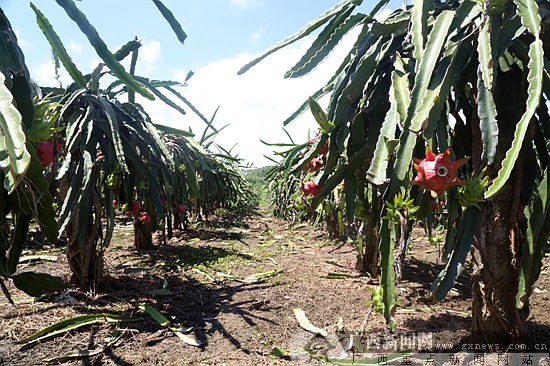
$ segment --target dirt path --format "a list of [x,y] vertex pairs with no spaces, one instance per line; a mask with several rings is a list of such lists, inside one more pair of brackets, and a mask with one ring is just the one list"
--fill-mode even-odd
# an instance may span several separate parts
[[[292,365],[299,361],[270,355],[274,348],[289,350],[305,346],[315,340],[311,334],[301,329],[293,313],[294,308],[301,308],[313,324],[327,330],[332,336],[338,332],[366,330],[371,336],[385,331],[381,315],[369,314],[370,289],[376,287],[375,280],[358,276],[354,270],[355,251],[351,244],[331,242],[324,234],[305,225],[293,226],[262,214],[248,218],[228,217],[179,235],[153,251],[138,253],[132,250],[132,226],[118,226],[107,259],[107,268],[111,277],[109,291],[101,293],[83,293],[73,290],[37,303],[12,287],[13,294],[20,302],[13,307],[0,297],[0,359],[7,365],[39,365],[73,350],[86,348],[98,354],[81,360],[68,361],[70,365],[90,364],[99,365]],[[469,308],[468,277],[464,277],[449,298],[437,304],[431,303],[428,297],[429,284],[439,269],[436,250],[419,235],[413,242],[398,296],[402,308],[396,315],[399,332],[431,332],[442,340],[456,341],[466,334],[470,321]],[[77,329],[23,351],[14,342],[48,325],[73,316],[102,312],[119,314],[127,318],[138,317],[138,321],[118,324],[103,321]],[[533,329],[550,339],[550,320],[542,305],[548,301],[548,266],[533,297]],[[168,318],[174,327],[186,332],[203,346],[195,347],[182,342],[171,330],[162,327],[137,307],[144,303],[152,306]],[[47,254],[57,256],[57,261],[23,265],[21,270],[34,270],[63,275],[69,272],[59,248],[51,248]],[[121,334],[117,340],[108,339]],[[310,358],[305,364],[314,364]]]

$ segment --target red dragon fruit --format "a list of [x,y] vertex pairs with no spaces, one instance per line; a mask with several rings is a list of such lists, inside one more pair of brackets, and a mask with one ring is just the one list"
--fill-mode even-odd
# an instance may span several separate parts
[[184,213],[186,208],[185,205],[180,203],[180,204],[177,205],[177,211],[180,213]]
[[[318,152],[319,156],[323,156],[327,154],[328,152],[328,139],[327,139],[324,144]],[[313,145],[316,143],[320,135],[320,132],[318,131],[313,139],[308,139],[308,142]]]
[[141,208],[142,207],[141,202],[137,201],[132,201],[130,208],[128,210],[129,213],[138,214]]
[[47,166],[51,164],[54,160],[54,146],[53,142],[49,141],[42,141],[37,144],[37,151],[38,157],[40,161],[43,166]]
[[328,138],[326,142],[325,140],[325,143],[321,149],[320,148],[319,155],[325,156],[328,152]]
[[463,158],[457,161],[450,160],[450,149],[446,149],[442,154],[436,155],[432,152],[430,148],[426,146],[426,156],[424,160],[415,159],[415,163],[414,166],[417,171],[417,175],[411,183],[419,185],[438,194],[439,194],[452,187],[465,184],[462,180],[457,177],[457,170],[469,160],[469,158]]
[[317,171],[321,168],[322,164],[321,160],[318,158],[316,157],[312,159],[311,160],[304,168],[305,170],[309,172],[313,172]]
[[302,182],[302,191],[305,196],[314,196],[318,194],[320,189],[320,188],[315,182],[310,180],[311,181]]
[[151,215],[149,213],[145,212],[141,212],[139,217],[138,220],[142,223],[144,224],[150,222],[151,220]]

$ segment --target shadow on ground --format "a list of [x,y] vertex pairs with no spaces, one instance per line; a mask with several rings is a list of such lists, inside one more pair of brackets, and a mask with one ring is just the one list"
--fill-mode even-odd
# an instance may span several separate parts
[[[162,343],[161,349],[167,347],[184,358],[190,349],[176,338],[170,327],[189,330],[188,335],[198,341],[203,349],[208,346],[213,336],[218,335],[227,340],[235,349],[247,354],[253,353],[247,347],[242,333],[231,330],[224,324],[223,317],[228,314],[241,320],[250,327],[254,327],[259,321],[277,325],[274,321],[263,316],[262,312],[276,309],[267,304],[263,304],[248,296],[241,296],[244,300],[236,298],[240,293],[252,291],[267,291],[271,286],[264,283],[244,283],[231,280],[216,282],[201,282],[202,276],[191,276],[190,269],[198,266],[204,268],[221,261],[252,260],[252,256],[230,248],[216,247],[207,243],[193,244],[175,241],[168,244],[161,244],[149,251],[136,252],[131,250],[111,253],[116,264],[111,275],[106,278],[106,292],[98,293],[69,290],[65,294],[71,303],[62,303],[58,295],[43,298],[41,303],[0,316],[0,320],[20,320],[24,322],[39,313],[44,315],[40,325],[27,323],[26,331],[17,330],[17,339],[27,336],[43,327],[78,315],[108,313],[135,320],[114,325],[104,322],[84,326],[24,350],[11,339],[0,339],[0,359],[8,365],[46,364],[46,360],[77,349],[93,351],[105,346],[106,340],[114,335],[117,329],[125,329],[127,333],[122,346],[137,348],[132,354],[117,352],[116,345],[103,350],[96,356],[80,359],[78,364],[90,365],[107,363],[125,366],[143,364],[162,364],[162,359],[150,354],[144,354],[143,349]],[[209,228],[200,231],[202,237],[219,239],[242,240],[243,234],[234,234]],[[139,309],[139,304],[149,304],[169,319],[171,324],[162,326],[150,316]]]

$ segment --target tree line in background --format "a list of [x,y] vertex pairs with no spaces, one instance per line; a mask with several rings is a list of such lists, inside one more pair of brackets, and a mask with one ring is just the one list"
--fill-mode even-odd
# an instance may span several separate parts
[[251,186],[256,195],[258,200],[257,205],[264,207],[268,207],[268,190],[266,176],[271,167],[267,166],[266,167],[247,169],[245,169],[244,174],[245,178]]

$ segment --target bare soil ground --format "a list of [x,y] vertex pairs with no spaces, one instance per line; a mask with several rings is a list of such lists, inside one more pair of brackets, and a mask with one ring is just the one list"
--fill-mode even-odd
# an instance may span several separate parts
[[[273,355],[278,350],[293,351],[319,340],[301,328],[293,312],[296,307],[302,309],[311,323],[332,335],[363,331],[369,336],[386,335],[383,317],[371,311],[369,290],[376,287],[378,280],[359,276],[355,271],[356,252],[351,244],[331,241],[323,233],[305,225],[292,225],[260,213],[246,218],[226,217],[181,233],[148,253],[133,251],[132,225],[119,225],[107,255],[108,291],[83,293],[73,289],[37,301],[9,285],[17,303],[13,306],[0,296],[0,365],[38,365],[62,362],[54,359],[76,349],[92,355],[78,359],[70,358],[64,363],[70,365],[278,365],[315,364],[317,360],[304,356],[299,358]],[[398,288],[399,309],[396,315],[398,334],[428,333],[441,342],[458,342],[467,336],[471,321],[470,310],[469,276],[466,272],[450,295],[443,301],[434,304],[429,297],[429,286],[441,267],[437,260],[437,251],[418,229],[415,233],[406,261],[403,280]],[[74,316],[98,313],[117,314],[136,321],[119,323],[102,321],[67,332],[23,350],[15,342],[51,324]],[[545,265],[531,300],[532,308],[527,328],[533,342],[550,344],[550,316],[547,309],[550,295],[549,258],[545,258]],[[47,254],[54,258],[22,265],[20,271],[31,270],[66,276],[69,272],[62,248],[53,247],[43,251],[29,250],[26,254]],[[202,345],[197,347],[184,343],[168,327],[162,327],[139,308],[139,304],[150,304],[170,320],[171,326],[182,330]],[[121,335],[114,341],[113,335]]]

